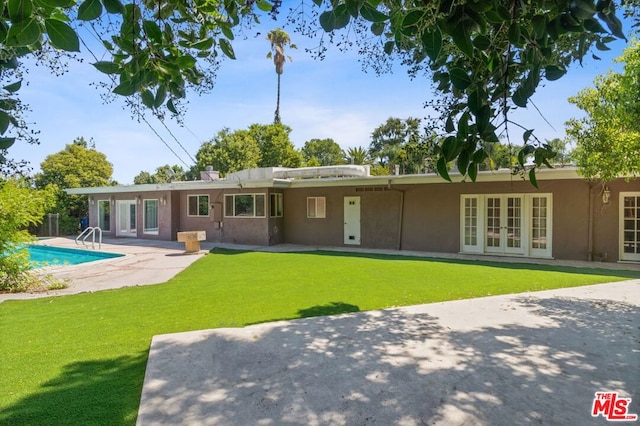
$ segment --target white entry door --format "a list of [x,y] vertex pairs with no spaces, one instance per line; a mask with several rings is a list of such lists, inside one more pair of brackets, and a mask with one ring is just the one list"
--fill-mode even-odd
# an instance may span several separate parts
[[524,254],[523,235],[523,196],[513,196],[501,195],[499,196],[488,196],[486,199],[486,209],[485,252],[492,253]]
[[353,245],[361,245],[360,222],[360,197],[356,196],[344,197],[344,244]]
[[132,237],[137,237],[137,206],[135,200],[116,200],[117,216],[117,225],[116,234],[117,236]]

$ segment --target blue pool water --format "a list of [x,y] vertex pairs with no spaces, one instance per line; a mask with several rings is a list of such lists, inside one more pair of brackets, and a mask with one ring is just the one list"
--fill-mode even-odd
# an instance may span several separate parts
[[46,246],[30,245],[27,249],[34,269],[46,266],[59,265],[72,265],[123,256],[122,254],[115,254],[102,252],[74,249]]

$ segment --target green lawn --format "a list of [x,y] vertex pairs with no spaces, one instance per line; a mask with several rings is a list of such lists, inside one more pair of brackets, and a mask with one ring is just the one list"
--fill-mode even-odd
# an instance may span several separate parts
[[327,252],[299,253],[266,253],[217,250],[201,259],[166,284],[26,301],[8,301],[0,304],[0,338],[2,357],[0,372],[0,424],[109,424],[135,424],[149,346],[152,335],[218,327],[237,327],[274,320],[368,310],[438,301],[584,285],[640,277],[637,272],[594,270],[478,262],[457,262],[403,257],[361,255]]

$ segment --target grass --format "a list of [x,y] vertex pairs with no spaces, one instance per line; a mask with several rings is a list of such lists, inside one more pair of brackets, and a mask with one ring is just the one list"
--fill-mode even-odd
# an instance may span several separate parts
[[362,255],[327,252],[299,253],[263,253],[219,250],[203,258],[165,284],[25,301],[8,301],[0,304],[0,341],[3,357],[0,369],[0,424],[84,424],[135,425],[149,347],[152,335],[220,327],[237,327],[269,321],[385,308],[397,306],[609,282],[640,277],[637,272],[595,270],[479,262],[460,262],[388,256]]

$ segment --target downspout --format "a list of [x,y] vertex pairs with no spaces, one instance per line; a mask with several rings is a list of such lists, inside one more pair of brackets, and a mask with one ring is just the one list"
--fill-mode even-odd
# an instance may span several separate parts
[[594,201],[594,196],[593,189],[594,183],[589,181],[589,196],[588,219],[588,261],[591,262],[593,261],[593,245],[594,247],[593,239],[593,235],[594,217],[593,213]]
[[402,250],[402,242],[403,228],[404,206],[404,192],[406,191],[391,187],[391,179],[388,182],[388,188],[400,193],[399,217],[398,229],[397,240],[397,250],[400,251]]

